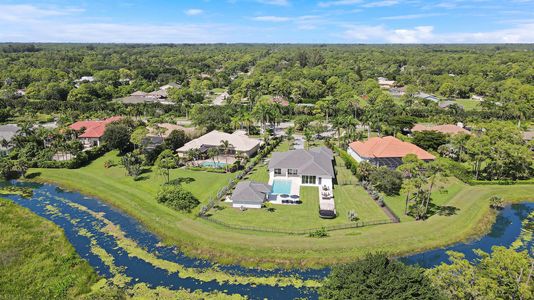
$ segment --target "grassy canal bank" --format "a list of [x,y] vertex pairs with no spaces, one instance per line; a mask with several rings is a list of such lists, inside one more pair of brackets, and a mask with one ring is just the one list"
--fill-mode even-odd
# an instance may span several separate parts
[[[455,191],[441,196],[440,202],[456,208],[456,213],[449,216],[435,215],[425,221],[411,221],[329,232],[329,236],[325,238],[314,238],[270,233],[234,230],[211,223],[196,217],[194,213],[186,214],[178,212],[156,202],[155,195],[163,179],[153,172],[146,172],[142,181],[135,181],[125,175],[124,169],[118,167],[104,168],[104,161],[114,158],[115,153],[109,153],[88,166],[80,169],[69,170],[63,169],[31,169],[28,174],[34,174],[33,180],[54,183],[66,188],[79,191],[85,194],[95,196],[119,208],[140,221],[149,229],[159,235],[166,243],[178,245],[186,254],[220,262],[263,267],[317,267],[357,259],[367,253],[379,250],[386,251],[392,255],[401,255],[449,245],[482,234],[488,230],[493,221],[493,216],[488,204],[488,198],[496,194],[502,196],[508,202],[534,200],[534,185],[495,186],[491,185],[479,186],[455,185]],[[183,186],[204,201],[226,183],[231,175],[209,173],[179,169],[172,172],[171,178],[191,178]],[[266,215],[262,220],[267,223],[269,211],[261,211]],[[345,198],[359,198],[357,194]]]
[[62,230],[53,223],[34,214],[30,211],[4,199],[0,199],[0,231],[2,235],[0,242],[0,299],[26,299],[71,299],[90,292],[92,285],[97,282],[98,277],[87,262],[80,257],[65,237]]

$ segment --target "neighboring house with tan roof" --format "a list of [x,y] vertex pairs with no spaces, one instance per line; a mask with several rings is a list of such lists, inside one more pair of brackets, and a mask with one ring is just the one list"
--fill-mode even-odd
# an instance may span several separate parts
[[177,130],[181,130],[190,138],[194,138],[198,137],[201,133],[201,131],[195,128],[191,127],[186,127],[181,125],[169,123],[159,123],[155,125],[157,126],[164,129],[165,131],[161,134],[156,133],[156,128],[149,128],[149,135],[156,136],[160,136],[164,138],[168,137],[172,131]]
[[449,134],[453,135],[458,133],[471,134],[470,131],[467,130],[461,126],[451,124],[437,125],[432,126],[432,125],[427,126],[427,125],[420,124],[416,124],[411,130],[411,132],[433,131],[441,132],[441,133],[445,134]]
[[256,153],[261,143],[259,139],[254,139],[249,137],[241,131],[237,131],[232,134],[227,133],[214,130],[206,134],[187,143],[182,147],[177,150],[178,154],[182,156],[186,154],[191,149],[199,149],[202,153],[206,152],[211,148],[220,148],[221,144],[221,141],[228,141],[230,145],[230,148],[228,152],[229,155],[241,154],[250,157]]
[[378,77],[377,79],[380,87],[385,89],[389,89],[395,86],[396,82],[393,80],[389,80],[386,78],[382,77]]
[[525,131],[522,136],[524,141],[526,142],[530,142],[530,141],[534,140],[534,130],[528,130],[530,131]]
[[409,154],[415,154],[420,159],[426,161],[431,161],[435,159],[435,156],[415,145],[411,143],[402,141],[392,136],[387,136],[385,137],[373,137],[364,142],[358,141],[350,143],[347,151],[357,162],[367,161],[378,166],[386,166],[390,168],[395,168],[402,164],[402,159]]
[[12,149],[14,147],[13,143],[13,139],[17,134],[21,128],[18,125],[14,124],[6,124],[4,125],[0,125],[0,156],[4,156],[8,154]]
[[107,125],[113,122],[118,121],[123,118],[119,116],[115,116],[102,120],[93,120],[79,121],[72,124],[68,127],[77,132],[77,137],[82,143],[85,148],[89,148],[97,146],[100,146],[101,143],[100,138],[104,135],[105,131]]

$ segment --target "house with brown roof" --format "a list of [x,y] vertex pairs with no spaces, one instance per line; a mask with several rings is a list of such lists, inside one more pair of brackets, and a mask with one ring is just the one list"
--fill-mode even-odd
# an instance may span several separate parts
[[423,161],[431,161],[435,159],[435,156],[415,145],[411,143],[402,141],[392,136],[387,136],[385,137],[373,137],[364,142],[360,141],[356,141],[349,144],[347,151],[357,162],[367,161],[376,166],[386,166],[390,168],[396,168],[402,164],[402,159],[409,154],[413,154]]
[[101,143],[100,138],[104,135],[105,131],[107,125],[113,122],[118,121],[123,118],[119,116],[115,116],[102,120],[92,120],[80,121],[73,123],[68,127],[72,129],[77,132],[77,137],[82,143],[85,148],[89,148],[97,146],[100,146]]
[[458,133],[471,134],[470,131],[467,130],[462,126],[450,124],[438,125],[431,126],[433,125],[416,124],[411,130],[411,132],[433,131],[442,132],[440,133],[453,135]]

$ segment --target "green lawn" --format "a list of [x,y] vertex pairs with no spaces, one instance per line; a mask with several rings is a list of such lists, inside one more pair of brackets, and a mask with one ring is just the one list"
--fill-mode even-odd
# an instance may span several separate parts
[[85,260],[79,257],[64,235],[62,230],[53,223],[42,218],[8,200],[0,199],[0,299],[74,299],[91,291],[91,287],[98,279],[96,274]]
[[[370,221],[387,220],[387,216],[383,212],[381,208],[371,199],[361,186],[357,185],[336,185],[334,188],[334,196],[338,217],[334,219],[321,219],[318,215],[318,191],[316,187],[301,187],[301,193],[302,205],[270,205],[269,207],[275,208],[275,212],[270,212],[266,209],[251,209],[244,211],[231,207],[229,203],[221,204],[222,210],[214,210],[212,218],[234,225],[260,227],[298,231],[313,228],[350,223],[347,217],[349,211],[354,210],[357,214],[360,221]],[[268,182],[269,178],[266,165],[261,165],[248,179],[261,182]],[[356,182],[355,178],[344,166],[340,159],[336,158],[336,169],[338,178],[343,179],[350,176]],[[286,148],[281,143],[280,148]]]
[[[119,208],[139,220],[150,230],[162,237],[165,243],[178,245],[186,254],[217,261],[221,263],[233,263],[245,265],[269,267],[298,266],[322,266],[349,261],[359,258],[371,251],[383,250],[393,255],[400,255],[442,246],[470,238],[489,229],[493,219],[489,207],[488,198],[493,195],[501,195],[507,202],[534,200],[534,185],[488,186],[461,186],[460,191],[455,194],[450,192],[444,197],[448,198],[447,204],[458,208],[456,214],[451,216],[433,216],[425,221],[404,222],[329,232],[329,237],[320,239],[301,236],[232,230],[195,217],[191,215],[178,212],[155,202],[154,196],[162,180],[152,174],[145,180],[136,182],[125,176],[123,168],[104,169],[102,163],[112,153],[104,157],[83,168],[74,170],[58,169],[31,169],[29,173],[41,173],[34,180],[53,182],[63,187],[78,190],[86,194],[95,196]],[[220,185],[232,175],[211,174],[200,172],[189,172],[181,170],[172,173],[197,177],[197,181],[187,184],[187,188],[192,190],[197,196],[212,194],[204,190],[218,190],[211,186],[215,180]],[[207,180],[204,176],[212,178]]]
[[[155,171],[147,168],[136,182],[132,177],[127,176],[124,167],[116,166],[109,168],[104,168],[104,161],[113,160],[118,164],[120,160],[115,150],[106,154],[89,165],[81,169],[68,170],[58,169],[33,169],[32,172],[45,174],[47,178],[53,181],[59,177],[63,177],[67,171],[68,176],[72,176],[89,185],[90,190],[95,190],[96,194],[100,191],[108,193],[111,195],[121,194],[130,195],[136,193],[147,201],[152,202],[156,205],[161,205],[156,203],[154,197],[166,179]],[[184,188],[192,192],[202,203],[207,202],[211,196],[215,196],[220,189],[227,184],[235,175],[230,173],[226,174],[187,170],[188,169],[173,169],[170,174],[170,180],[178,179],[182,180]],[[96,183],[103,179],[109,187],[102,189]]]
[[479,101],[471,99],[456,99],[455,102],[463,107],[465,111],[479,110],[480,109],[481,101]]
[[[448,177],[438,179],[433,190],[431,198],[433,203],[439,206],[444,205],[466,186],[464,183],[455,178]],[[390,209],[400,218],[402,222],[411,221],[416,220],[410,216],[404,215],[405,203],[406,194],[401,194],[394,196],[386,196],[384,200]]]

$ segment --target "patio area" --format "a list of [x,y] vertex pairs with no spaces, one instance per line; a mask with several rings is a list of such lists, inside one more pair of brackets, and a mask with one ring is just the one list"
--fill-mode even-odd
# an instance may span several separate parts
[[271,184],[273,187],[272,193],[270,194],[268,199],[270,203],[277,204],[290,204],[288,205],[297,204],[301,204],[300,195],[300,178],[296,177],[294,178],[288,177],[283,179],[275,179]]

